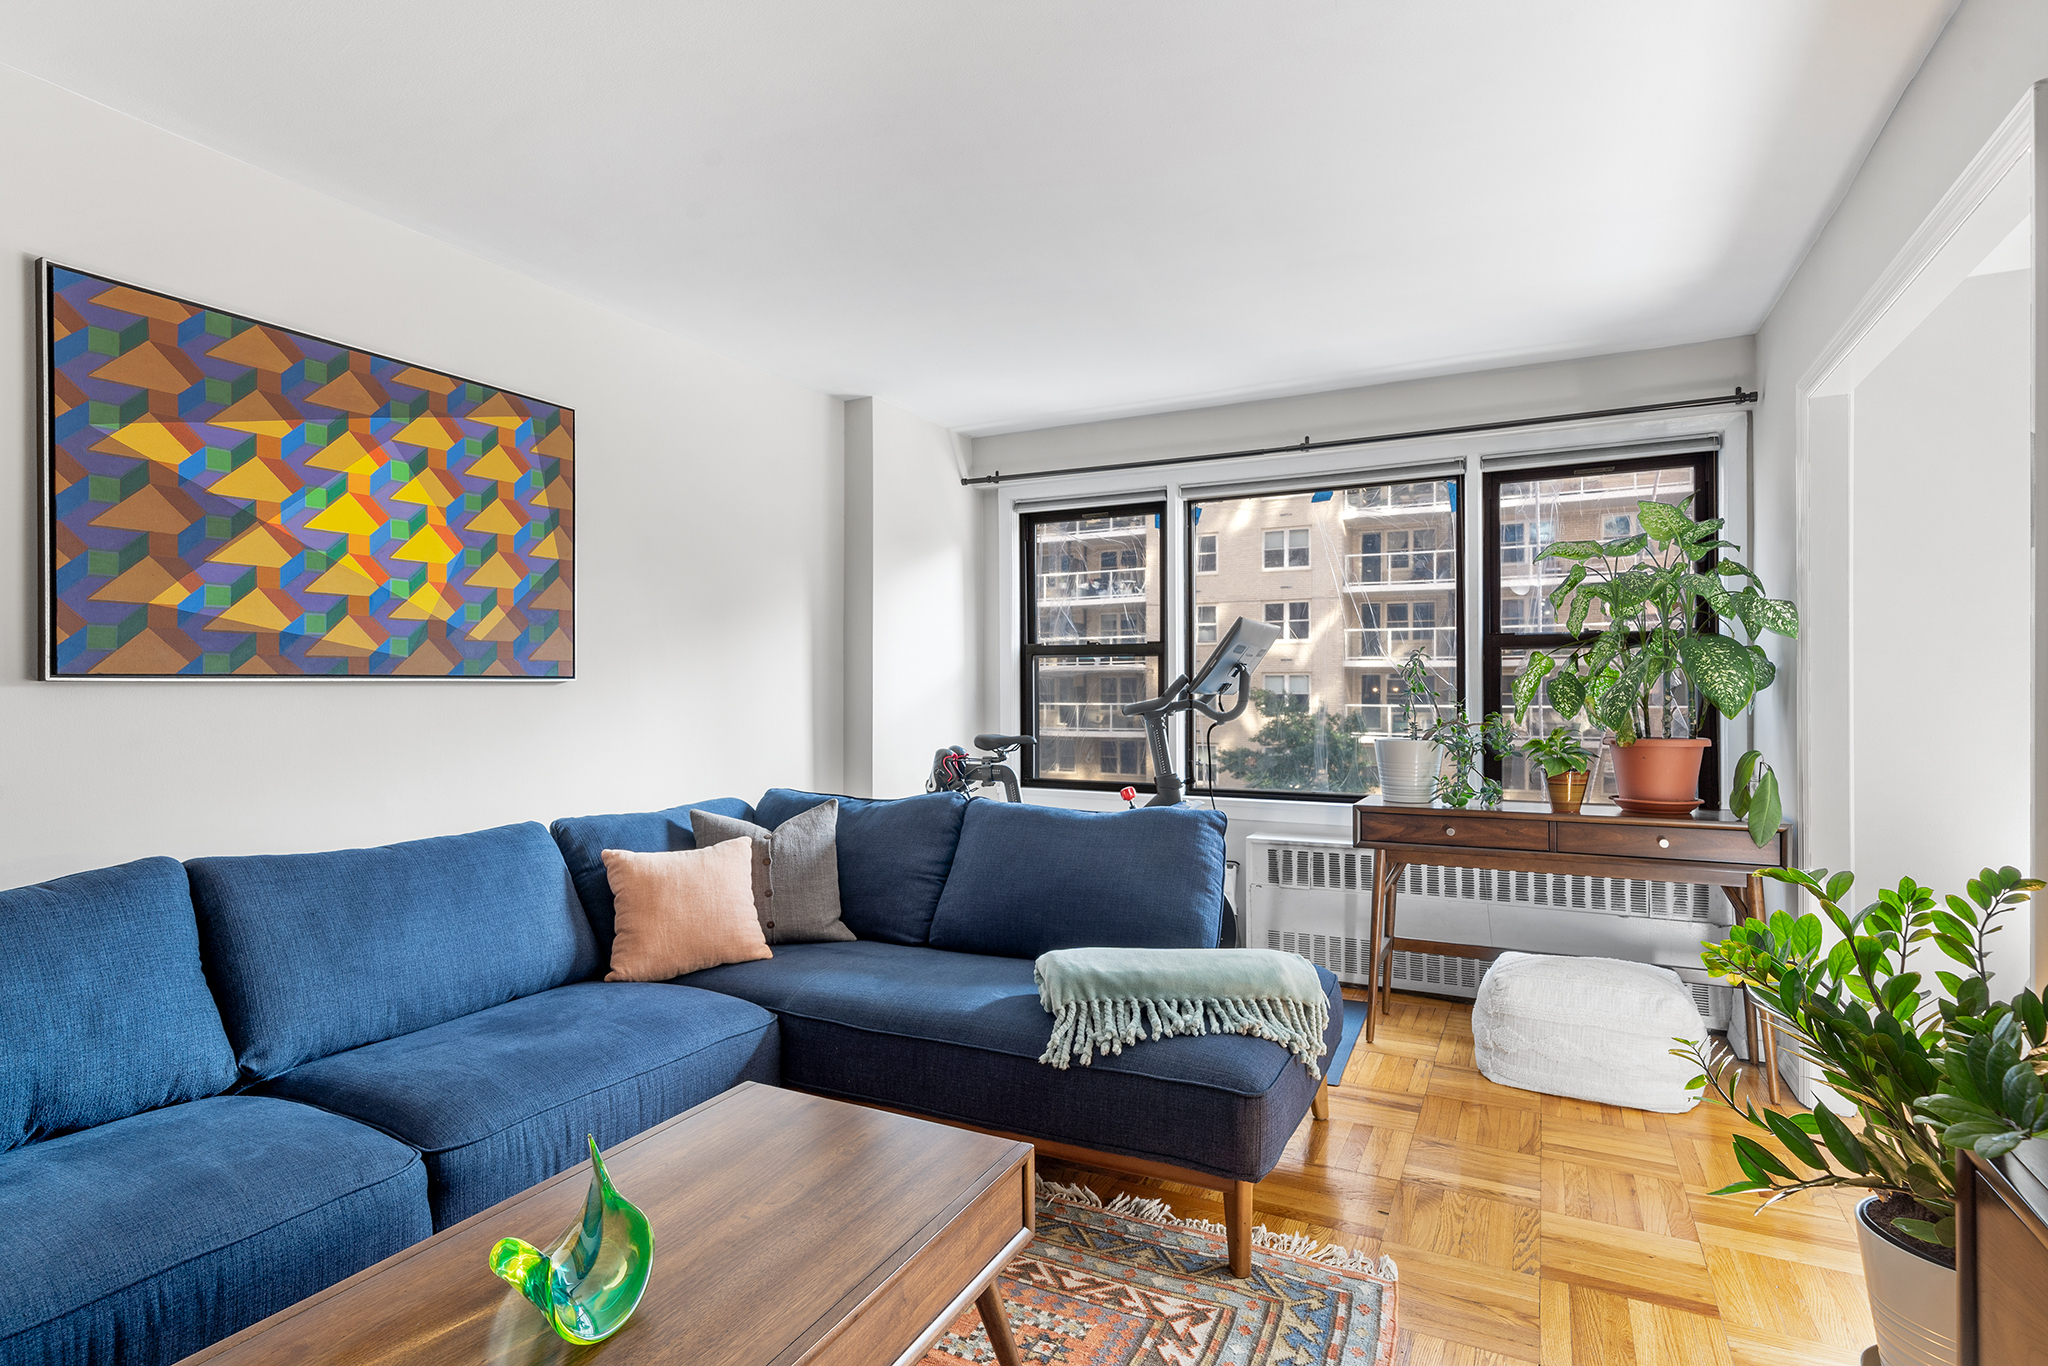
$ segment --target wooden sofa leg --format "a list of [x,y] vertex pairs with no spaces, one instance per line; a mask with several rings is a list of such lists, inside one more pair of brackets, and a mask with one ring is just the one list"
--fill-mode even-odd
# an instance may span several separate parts
[[1330,1114],[1330,1105],[1329,1084],[1326,1079],[1315,1091],[1312,1103],[1312,1114],[1316,1121],[1328,1121]]
[[1230,1272],[1233,1277],[1241,1279],[1249,1277],[1252,1269],[1252,1236],[1255,1183],[1237,1180],[1225,1193],[1227,1238]]

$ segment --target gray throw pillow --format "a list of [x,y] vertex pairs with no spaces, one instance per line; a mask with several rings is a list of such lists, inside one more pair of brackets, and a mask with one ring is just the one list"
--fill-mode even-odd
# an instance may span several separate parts
[[694,810],[689,814],[698,849],[745,837],[752,841],[752,877],[756,911],[768,944],[845,941],[857,939],[842,921],[836,855],[837,801],[828,801],[788,819],[772,831],[758,825],[708,811]]

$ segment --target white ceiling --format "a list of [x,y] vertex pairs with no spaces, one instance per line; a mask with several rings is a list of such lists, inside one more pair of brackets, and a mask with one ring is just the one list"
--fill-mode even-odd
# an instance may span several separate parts
[[367,0],[302,5],[263,0],[72,0],[7,6],[0,61],[823,391],[878,396],[955,429],[985,432],[1753,332],[1847,184],[1956,0],[868,0],[577,0]]

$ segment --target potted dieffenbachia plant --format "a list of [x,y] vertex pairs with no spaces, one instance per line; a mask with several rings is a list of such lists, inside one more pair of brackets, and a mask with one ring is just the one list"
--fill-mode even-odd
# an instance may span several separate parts
[[[1756,641],[1763,631],[1796,638],[1799,618],[1793,601],[1769,597],[1753,570],[1718,553],[1741,548],[1719,536],[1724,519],[1693,520],[1686,512],[1690,497],[1676,505],[1645,499],[1636,504],[1641,531],[1606,541],[1559,541],[1537,553],[1573,565],[1548,599],[1567,632],[1577,636],[1597,605],[1609,622],[1595,639],[1558,657],[1534,650],[1515,685],[1516,720],[1522,721],[1547,680],[1549,704],[1564,721],[1581,714],[1612,733],[1618,804],[1629,810],[1672,814],[1697,806],[1697,780],[1706,740],[1699,735],[1709,708],[1733,720],[1775,679],[1775,667]],[[1763,845],[1777,829],[1781,807],[1775,775],[1752,754],[1745,755],[1731,808],[1747,817],[1753,838]],[[1718,623],[1739,623],[1746,641],[1706,624],[1708,611]]]
[[[1725,941],[1702,946],[1706,969],[1744,985],[1848,1110],[1839,1116],[1826,1101],[1780,1113],[1736,1102],[1732,1057],[1721,1044],[1689,1044],[1673,1051],[1699,1063],[1695,1088],[1707,1088],[1777,1146],[1743,1135],[1731,1140],[1745,1178],[1714,1193],[1767,1192],[1764,1208],[1799,1192],[1836,1186],[1870,1192],[1855,1211],[1869,1294],[1887,1313],[1877,1315],[1880,1354],[1890,1361],[1915,1360],[1886,1338],[1902,1320],[1912,1332],[1954,1341],[1956,1317],[1953,1146],[1986,1135],[1988,1072],[1959,1084],[1967,1053],[1990,997],[1984,944],[2004,915],[2045,884],[2009,868],[1983,870],[1967,890],[1938,904],[1932,891],[1908,877],[1853,915],[1840,905],[1854,883],[1853,873],[1766,868],[1761,873],[1812,895],[1839,938],[1827,948],[1821,915],[1779,913],[1734,925]],[[1932,982],[1908,960],[1927,943],[1967,968],[1967,974],[1936,971]],[[2048,1121],[2028,1100],[2024,1120]]]

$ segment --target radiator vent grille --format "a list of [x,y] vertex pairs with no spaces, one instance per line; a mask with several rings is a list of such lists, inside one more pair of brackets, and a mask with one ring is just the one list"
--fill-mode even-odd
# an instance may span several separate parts
[[1396,950],[1392,955],[1392,976],[1397,989],[1404,986],[1439,992],[1476,991],[1487,966],[1486,962],[1472,958]]
[[1371,854],[1354,851],[1277,846],[1267,846],[1267,883],[1276,885],[1370,891]]
[[[1711,889],[1708,885],[1520,871],[1459,868],[1414,864],[1403,870],[1399,890],[1406,895],[1489,901],[1708,924],[1711,913]],[[1266,849],[1266,881],[1269,885],[1370,892],[1371,855],[1358,851],[1270,845]]]

